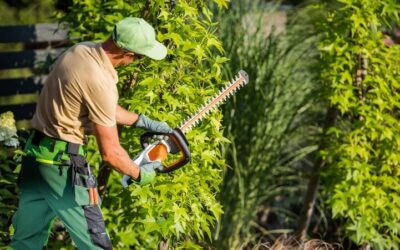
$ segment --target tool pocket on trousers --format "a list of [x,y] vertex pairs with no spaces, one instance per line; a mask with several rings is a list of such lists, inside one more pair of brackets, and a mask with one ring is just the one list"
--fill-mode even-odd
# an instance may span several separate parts
[[88,230],[92,241],[94,245],[101,247],[103,249],[112,249],[112,245],[110,239],[107,234],[105,229],[105,225],[102,214],[100,208],[96,205],[90,205],[86,206],[83,206],[84,212],[88,227]]
[[96,177],[92,175],[88,176],[79,174],[77,174],[75,178],[74,186],[75,196],[75,200],[79,206],[88,205],[96,205],[100,203],[101,202],[97,191],[97,181]]
[[84,186],[74,185],[75,200],[76,202],[79,206],[89,205],[90,203],[89,195],[88,190],[88,188]]
[[89,185],[88,181],[89,173],[89,166],[86,161],[84,157],[79,155],[71,155],[71,168],[72,184],[74,189],[75,199],[76,203],[80,206],[88,205],[91,203],[90,198]]

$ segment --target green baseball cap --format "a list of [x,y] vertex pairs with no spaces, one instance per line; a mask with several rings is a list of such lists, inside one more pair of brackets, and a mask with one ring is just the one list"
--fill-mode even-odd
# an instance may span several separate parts
[[167,53],[167,48],[162,44],[156,40],[156,35],[153,27],[149,24],[142,18],[128,17],[123,19],[115,24],[114,29],[112,35],[114,41],[120,48],[139,54],[144,55],[153,59],[158,60],[164,59]]

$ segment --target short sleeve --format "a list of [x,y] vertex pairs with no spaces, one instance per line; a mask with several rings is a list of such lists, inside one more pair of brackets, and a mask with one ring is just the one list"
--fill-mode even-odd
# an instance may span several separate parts
[[114,83],[109,82],[105,82],[101,81],[89,81],[86,86],[83,90],[83,94],[84,102],[87,108],[88,112],[88,116],[89,120],[97,124],[108,127],[114,126],[116,123],[116,112],[118,97],[117,89]]

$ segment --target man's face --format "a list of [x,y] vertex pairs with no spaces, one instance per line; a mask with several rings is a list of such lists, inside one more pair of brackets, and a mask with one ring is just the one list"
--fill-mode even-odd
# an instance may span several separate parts
[[124,51],[123,56],[120,61],[119,66],[124,66],[129,64],[136,60],[142,59],[143,55],[133,53],[135,52]]

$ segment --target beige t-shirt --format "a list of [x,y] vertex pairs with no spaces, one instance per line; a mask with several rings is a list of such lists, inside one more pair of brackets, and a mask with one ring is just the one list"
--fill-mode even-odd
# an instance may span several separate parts
[[112,126],[116,124],[116,110],[118,98],[118,93],[116,85],[118,78],[117,74],[110,61],[100,44],[96,44],[88,42],[84,42],[76,45],[67,50],[56,62],[48,76],[39,98],[34,116],[32,120],[32,127],[42,132],[51,137],[57,138],[74,143],[83,144],[85,135],[91,132],[93,122],[100,125],[108,127]]

